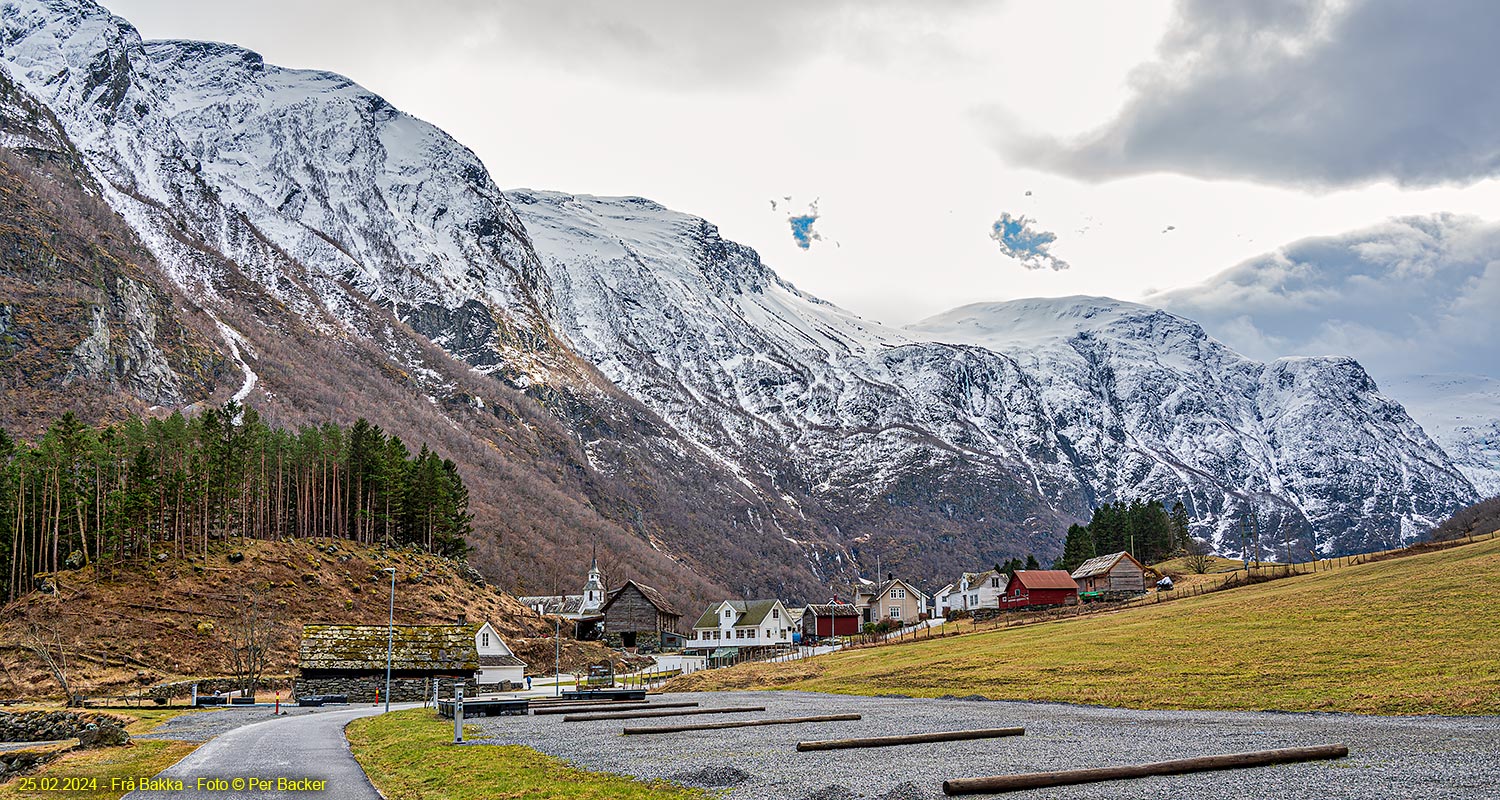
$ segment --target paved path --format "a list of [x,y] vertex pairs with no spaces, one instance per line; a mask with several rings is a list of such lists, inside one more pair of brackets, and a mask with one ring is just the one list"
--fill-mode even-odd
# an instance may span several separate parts
[[[381,713],[383,707],[364,707],[347,710],[329,710],[298,716],[281,717],[247,725],[221,734],[158,775],[157,779],[180,780],[184,789],[136,791],[125,796],[133,800],[224,800],[239,797],[273,798],[316,797],[320,800],[381,800],[351,753],[342,729],[352,720]],[[277,780],[326,781],[320,790],[316,785],[287,786]],[[266,785],[233,782],[254,779],[269,781]],[[392,709],[413,707],[417,704],[401,704]]]

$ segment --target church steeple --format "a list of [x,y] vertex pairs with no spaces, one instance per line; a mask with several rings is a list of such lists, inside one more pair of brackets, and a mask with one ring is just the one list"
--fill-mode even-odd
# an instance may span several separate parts
[[602,578],[602,573],[597,564],[597,545],[595,545],[595,552],[592,559],[587,581],[583,590],[583,598],[580,607],[580,611],[590,611],[595,610],[603,606],[605,598],[605,589]]

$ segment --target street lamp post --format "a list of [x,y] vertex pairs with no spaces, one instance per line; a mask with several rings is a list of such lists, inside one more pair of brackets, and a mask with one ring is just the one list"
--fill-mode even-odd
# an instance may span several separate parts
[[555,696],[560,696],[560,617],[555,620]]
[[388,650],[385,683],[385,713],[390,711],[391,677],[392,673],[393,647],[394,611],[394,598],[396,571],[395,567],[387,567],[382,570],[391,574],[388,625]]

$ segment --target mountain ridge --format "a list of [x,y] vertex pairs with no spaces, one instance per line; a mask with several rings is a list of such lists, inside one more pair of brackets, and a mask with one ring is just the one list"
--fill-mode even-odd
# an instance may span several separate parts
[[[645,200],[523,190],[502,193],[472,151],[339,75],[279,68],[234,45],[142,41],[133,27],[87,0],[19,0],[0,9],[0,66],[13,70],[56,116],[109,203],[138,236],[188,305],[201,310],[221,364],[235,363],[241,376],[218,375],[203,401],[243,391],[289,423],[357,409],[394,431],[457,454],[476,493],[482,564],[512,585],[554,584],[582,566],[590,541],[604,541],[622,570],[683,584],[686,600],[727,592],[815,595],[881,563],[935,580],[959,567],[1056,552],[1063,530],[1097,502],[1144,494],[1190,503],[1202,533],[1224,547],[1236,512],[1254,505],[1296,544],[1336,552],[1386,544],[1471,498],[1474,490],[1396,405],[1380,401],[1357,363],[1289,361],[1270,371],[1153,314],[1128,317],[1135,334],[1069,350],[1086,368],[1037,373],[1037,354],[928,340],[869,321],[795,289],[747,247],[724,239],[710,222]],[[1238,386],[1240,401],[1218,403],[1179,428],[1151,409],[1165,398],[1113,391],[1121,377],[1146,386],[1129,359],[1165,345],[1156,335],[1192,345],[1162,350],[1147,362]],[[1263,410],[1293,415],[1291,423],[1216,453],[1223,463],[1194,463],[1193,452]],[[1370,482],[1338,482],[1370,447],[1403,470],[1380,471]],[[1322,442],[1310,422],[1327,410],[1362,435]],[[1348,392],[1321,392],[1320,381],[1339,382]],[[1183,407],[1206,400],[1188,392],[1175,399]],[[1245,398],[1287,401],[1265,410]],[[1146,435],[1151,446],[1115,448]],[[547,501],[569,509],[549,519]]]

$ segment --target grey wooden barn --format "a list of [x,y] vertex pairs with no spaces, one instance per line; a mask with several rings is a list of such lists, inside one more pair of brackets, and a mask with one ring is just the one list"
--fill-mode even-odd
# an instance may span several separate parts
[[605,641],[611,646],[621,648],[634,648],[641,652],[658,652],[682,647],[683,638],[678,632],[680,615],[657,589],[629,580],[621,586],[611,591],[603,607]]
[[1146,591],[1146,576],[1148,569],[1127,552],[1121,551],[1087,560],[1070,574],[1077,585],[1080,596],[1107,598],[1140,594]]

